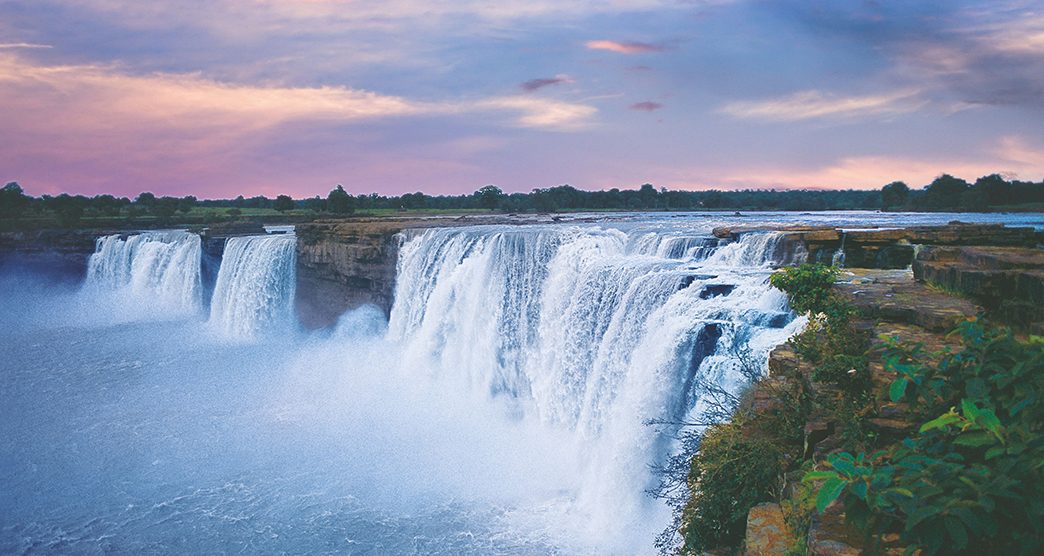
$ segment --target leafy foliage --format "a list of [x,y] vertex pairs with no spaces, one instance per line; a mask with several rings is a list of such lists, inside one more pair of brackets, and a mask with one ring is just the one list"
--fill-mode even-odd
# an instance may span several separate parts
[[821,263],[814,263],[781,269],[771,276],[770,281],[773,286],[787,293],[791,307],[796,311],[803,314],[815,314],[827,312],[836,301],[831,291],[831,287],[839,275],[839,269],[833,266],[828,266]]
[[713,547],[737,545],[744,535],[747,512],[759,502],[776,499],[783,469],[781,449],[766,438],[743,433],[741,422],[735,422],[709,427],[703,436],[699,450],[692,461],[689,477],[689,484],[692,495],[683,512],[683,554],[698,553]]
[[987,327],[978,321],[967,321],[958,330],[964,348],[954,353],[940,353],[938,365],[926,365],[922,346],[905,346],[893,338],[884,364],[898,375],[888,391],[892,401],[907,401],[931,417],[911,438],[870,455],[835,454],[828,459],[828,470],[810,472],[804,479],[822,481],[816,501],[820,510],[841,497],[849,520],[874,537],[896,530],[911,548],[921,548],[925,554],[952,553],[1040,554],[1044,547],[1044,427],[1044,339],[1034,337],[1020,342],[1008,329]]

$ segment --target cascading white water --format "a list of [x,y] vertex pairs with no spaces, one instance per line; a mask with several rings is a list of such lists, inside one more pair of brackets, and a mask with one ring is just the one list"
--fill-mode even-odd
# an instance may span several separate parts
[[697,408],[701,393],[693,386],[696,375],[735,392],[744,382],[740,367],[746,357],[763,368],[769,350],[792,333],[784,296],[768,284],[769,267],[778,255],[779,233],[750,233],[720,247],[713,238],[676,236],[667,238],[594,227],[481,227],[428,230],[407,240],[400,251],[396,295],[388,330],[389,339],[403,343],[410,362],[435,374],[463,377],[481,393],[507,399],[524,419],[534,418],[574,434],[590,456],[585,476],[592,478],[577,498],[596,528],[626,531],[620,519],[649,520],[650,502],[642,493],[650,484],[649,465],[662,460],[670,450],[669,438],[645,424],[648,420],[681,421]]
[[259,236],[234,237],[227,240],[211,303],[210,325],[229,338],[246,339],[254,337],[263,332],[287,326],[290,322],[295,288],[296,264],[296,236],[291,233]]
[[116,234],[99,238],[96,243],[96,251],[89,259],[85,288],[92,292],[110,292],[128,298],[126,302],[165,312],[182,313],[198,311],[201,303],[201,281],[200,277],[201,241],[198,235],[183,231],[152,231],[128,236]]

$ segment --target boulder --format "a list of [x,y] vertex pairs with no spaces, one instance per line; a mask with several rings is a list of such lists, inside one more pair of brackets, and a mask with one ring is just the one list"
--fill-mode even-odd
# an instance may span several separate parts
[[764,503],[753,507],[748,511],[746,534],[743,555],[750,556],[782,555],[787,553],[790,542],[790,532],[778,503]]

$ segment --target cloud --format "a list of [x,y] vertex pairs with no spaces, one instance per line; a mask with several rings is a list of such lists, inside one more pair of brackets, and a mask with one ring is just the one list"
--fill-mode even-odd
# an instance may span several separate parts
[[93,65],[44,66],[27,63],[16,57],[0,55],[0,99],[11,117],[29,111],[50,120],[62,120],[64,126],[86,130],[117,127],[140,128],[208,129],[217,127],[244,132],[273,127],[291,121],[348,122],[395,117],[429,115],[450,115],[489,110],[515,112],[514,126],[561,130],[579,128],[597,109],[586,105],[546,99],[512,96],[474,100],[422,101],[340,86],[305,87],[243,85],[210,80],[198,74],[155,73],[144,75],[127,74],[115,66]]
[[537,78],[526,81],[520,84],[519,86],[523,91],[532,92],[548,86],[566,83],[572,83],[575,81],[569,76],[564,74],[560,74],[550,78]]
[[530,96],[515,96],[488,99],[474,104],[473,108],[495,110],[509,110],[521,112],[520,116],[514,122],[516,126],[527,128],[540,128],[553,131],[573,131],[583,129],[590,126],[590,118],[596,114],[597,109],[591,106],[580,104],[576,104]]
[[650,43],[636,42],[622,42],[610,40],[592,40],[584,43],[586,48],[596,50],[606,50],[623,54],[637,54],[662,52],[664,47]]
[[[0,168],[12,179],[22,179],[42,191],[104,191],[154,187],[158,191],[186,191],[186,187],[259,189],[289,182],[316,185],[338,178],[345,170],[346,150],[389,161],[404,148],[386,138],[414,126],[436,125],[443,132],[450,124],[436,119],[477,121],[501,134],[504,127],[541,131],[570,132],[588,128],[598,109],[590,105],[525,95],[497,96],[473,99],[420,100],[340,86],[251,85],[214,80],[197,73],[152,73],[137,76],[118,65],[39,65],[8,53],[0,53],[0,116],[8,139],[0,151]],[[417,149],[413,170],[423,161],[433,173],[444,169],[458,178],[466,174],[481,182],[476,169],[453,159],[485,147],[477,143],[462,145],[447,159],[437,159],[425,151]],[[396,161],[393,168],[367,170],[373,175],[414,176],[404,165]]]
[[740,101],[728,103],[721,108],[720,112],[738,118],[782,122],[788,122],[820,118],[854,118],[883,115],[892,115],[914,111],[925,104],[917,96],[917,91],[907,90],[889,94],[857,96],[842,96],[812,90],[795,93],[785,97],[760,101]]
[[52,45],[41,44],[27,43],[21,42],[23,43],[0,43],[0,49],[45,49],[52,48]]
[[663,105],[659,103],[650,101],[644,101],[633,104],[629,107],[631,110],[651,112],[661,109]]
[[708,184],[738,188],[753,187],[810,188],[825,189],[839,188],[876,189],[899,179],[914,188],[922,187],[944,172],[972,181],[979,177],[995,173],[1019,176],[1035,180],[1044,174],[1044,147],[1032,144],[1018,136],[1006,136],[980,147],[977,154],[964,156],[933,156],[877,155],[845,156],[816,167],[760,167],[749,164],[742,168],[721,168],[716,171],[703,168],[686,175],[682,174],[676,181],[693,185]]

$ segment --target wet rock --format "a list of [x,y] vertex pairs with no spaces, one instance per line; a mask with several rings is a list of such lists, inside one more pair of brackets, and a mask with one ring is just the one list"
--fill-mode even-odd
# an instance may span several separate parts
[[714,284],[710,285],[706,285],[698,296],[702,299],[709,299],[715,297],[729,295],[736,287],[736,285],[728,284]]

